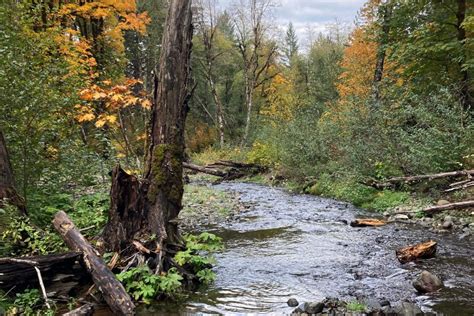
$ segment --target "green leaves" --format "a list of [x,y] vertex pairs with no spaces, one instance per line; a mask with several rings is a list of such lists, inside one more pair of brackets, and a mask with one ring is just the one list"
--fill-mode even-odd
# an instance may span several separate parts
[[172,296],[178,293],[182,286],[183,277],[179,274],[175,268],[171,268],[168,272],[161,275],[156,275],[145,265],[133,268],[132,268],[117,275],[118,280],[121,281],[128,293],[137,301],[141,301],[148,304],[160,294],[164,294],[168,296]]

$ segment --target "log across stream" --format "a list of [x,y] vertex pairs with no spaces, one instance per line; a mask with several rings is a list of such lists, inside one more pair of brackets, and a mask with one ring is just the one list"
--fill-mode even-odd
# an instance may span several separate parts
[[[472,315],[474,311],[474,269],[472,264],[474,256],[473,239],[466,238],[460,241],[455,234],[442,235],[432,233],[422,227],[399,224],[391,224],[374,228],[350,228],[349,223],[357,216],[367,217],[373,214],[363,212],[345,203],[307,195],[293,195],[282,190],[259,185],[233,182],[213,186],[217,189],[238,192],[242,202],[251,207],[233,220],[209,227],[204,227],[224,238],[226,249],[217,255],[217,280],[211,288],[197,293],[187,301],[178,304],[162,303],[139,310],[141,315],[167,315],[172,312],[237,314],[242,313],[265,313],[288,314],[293,310],[285,303],[291,296],[301,301],[314,301],[330,296],[351,300],[355,298],[366,298],[385,299],[393,303],[405,300],[414,301],[425,310],[433,309],[446,315]],[[437,257],[417,263],[400,264],[395,255],[395,249],[429,239],[438,241]],[[447,286],[442,291],[428,296],[419,296],[411,284],[412,280],[424,269],[439,275]]]

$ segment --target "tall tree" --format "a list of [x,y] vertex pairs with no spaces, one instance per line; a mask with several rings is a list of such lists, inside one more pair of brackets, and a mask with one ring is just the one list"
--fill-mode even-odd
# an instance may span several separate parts
[[290,22],[287,29],[285,39],[285,44],[284,53],[288,63],[291,67],[294,57],[298,54],[299,45],[298,47],[298,39],[293,24]]
[[2,206],[4,202],[16,206],[19,210],[21,214],[26,215],[26,211],[25,202],[23,198],[18,194],[15,188],[15,184],[13,172],[10,161],[9,155],[7,150],[6,143],[1,130],[0,131],[0,206]]
[[243,68],[244,86],[245,90],[244,95],[246,109],[247,113],[246,118],[244,134],[242,140],[242,145],[246,144],[249,136],[252,113],[254,105],[254,91],[265,82],[273,77],[268,72],[276,53],[276,45],[268,40],[268,26],[265,20],[274,4],[273,0],[240,0],[240,3],[234,7],[235,11],[233,16],[233,20],[235,28],[236,41],[242,60]]
[[107,248],[117,251],[130,249],[132,241],[140,241],[156,255],[157,271],[162,269],[162,259],[169,253],[182,247],[182,241],[175,220],[182,207],[183,182],[182,165],[184,157],[184,125],[190,93],[188,87],[190,72],[190,58],[192,42],[192,23],[191,0],[171,0],[163,36],[158,75],[155,79],[155,87],[150,144],[143,181],[139,181],[136,177],[128,174],[118,166],[114,169],[112,177],[111,206],[109,213],[109,220],[103,235]]
[[197,22],[200,37],[204,51],[204,58],[200,59],[202,72],[208,83],[213,100],[215,104],[217,122],[219,134],[219,139],[220,147],[224,148],[224,138],[225,134],[224,127],[224,110],[223,103],[218,93],[215,70],[215,66],[217,59],[223,55],[226,51],[218,50],[216,41],[218,36],[218,13],[217,13],[215,0],[198,0],[199,14],[197,18]]

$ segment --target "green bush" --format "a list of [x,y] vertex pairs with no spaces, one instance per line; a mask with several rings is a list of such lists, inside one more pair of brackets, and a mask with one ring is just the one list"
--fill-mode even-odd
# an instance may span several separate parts
[[179,274],[175,268],[170,269],[165,273],[158,275],[154,274],[145,264],[128,270],[117,275],[118,280],[123,283],[128,293],[137,301],[141,301],[148,304],[161,293],[171,297],[178,293],[182,286],[183,277]]
[[7,315],[14,315],[37,316],[51,316],[55,315],[55,310],[49,309],[44,305],[44,301],[39,290],[37,289],[28,289],[21,293],[17,293],[15,298],[12,304],[8,307]]
[[7,230],[5,230],[1,236],[1,238],[6,247],[5,251],[7,251],[9,255],[44,255],[52,253],[60,252],[66,249],[65,245],[59,235],[47,229],[43,230],[33,226],[28,218],[14,218],[11,222]]
[[309,188],[308,193],[330,197],[350,202],[356,206],[372,210],[383,211],[403,204],[409,201],[410,195],[405,192],[399,192],[387,190],[379,191],[373,188],[357,182],[355,178],[338,179],[326,174],[322,174],[319,178],[316,184]]

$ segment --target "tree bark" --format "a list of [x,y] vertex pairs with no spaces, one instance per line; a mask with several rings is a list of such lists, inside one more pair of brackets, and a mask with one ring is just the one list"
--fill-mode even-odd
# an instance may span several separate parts
[[159,72],[155,79],[154,105],[152,111],[151,134],[150,145],[146,161],[144,178],[141,182],[134,176],[129,175],[118,166],[114,170],[112,175],[111,206],[109,213],[109,221],[105,228],[103,236],[106,246],[109,250],[131,252],[133,240],[139,242],[156,254],[158,268],[164,254],[173,252],[184,247],[175,220],[182,208],[184,143],[184,126],[190,94],[188,86],[190,75],[190,56],[192,44],[192,17],[190,0],[175,0],[170,3],[161,49]]
[[13,205],[17,207],[21,215],[26,215],[26,210],[25,201],[17,192],[15,188],[15,183],[13,171],[12,169],[6,144],[2,131],[0,129],[0,207],[2,206],[5,200],[9,204]]
[[380,8],[381,12],[381,22],[382,26],[381,33],[379,37],[378,46],[379,46],[377,54],[376,65],[374,76],[373,87],[373,97],[375,102],[380,102],[380,84],[382,80],[383,76],[385,60],[386,56],[386,50],[385,46],[387,43],[390,29],[389,20],[391,13],[390,9],[387,4],[383,5],[383,3]]
[[88,271],[91,275],[94,282],[97,287],[101,292],[106,302],[113,312],[122,315],[133,315],[135,307],[130,297],[121,283],[109,269],[106,264],[96,251],[86,240],[72,222],[65,212],[61,211],[55,215],[53,222],[54,227],[61,235],[65,242],[71,250],[83,253],[83,260]]
[[[466,60],[466,55],[464,52],[463,56],[463,60],[460,62],[461,72],[460,94],[461,102],[465,111],[469,112],[471,110],[473,99],[473,97],[470,92],[470,78],[468,69],[463,69],[463,64]],[[456,14],[457,20],[456,26],[457,32],[457,38],[460,44],[463,49],[463,53],[466,48],[465,41],[466,43],[466,33],[465,29],[462,24],[465,20],[467,4],[466,6],[466,0],[458,0],[457,2],[458,6]]]

